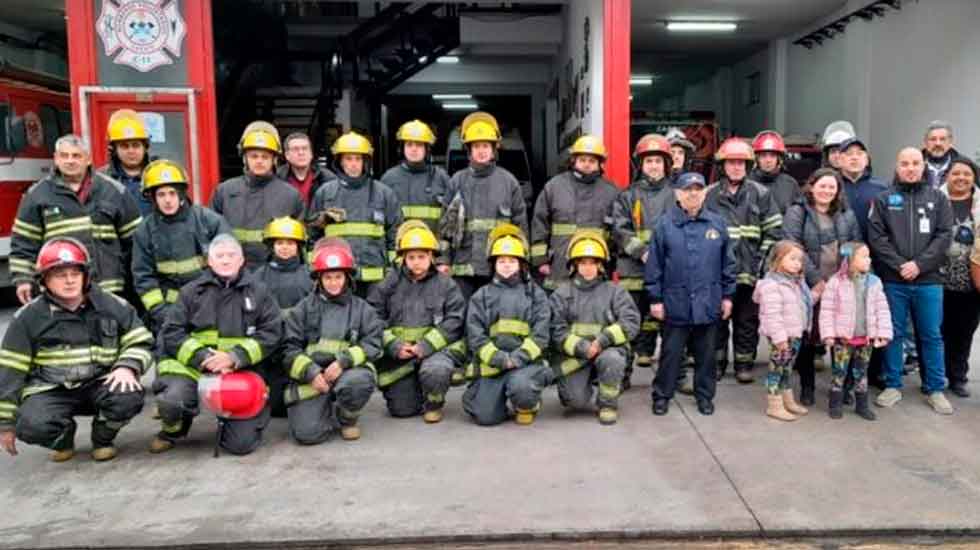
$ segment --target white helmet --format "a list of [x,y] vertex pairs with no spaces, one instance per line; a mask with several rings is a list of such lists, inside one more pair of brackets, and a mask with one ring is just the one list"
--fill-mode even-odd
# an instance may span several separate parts
[[846,140],[856,137],[856,133],[852,124],[847,121],[840,120],[828,124],[824,132],[820,148],[825,149],[829,147],[836,147]]

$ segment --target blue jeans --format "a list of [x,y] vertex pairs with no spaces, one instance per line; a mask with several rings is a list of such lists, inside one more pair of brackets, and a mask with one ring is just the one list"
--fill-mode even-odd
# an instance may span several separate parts
[[943,316],[943,290],[940,284],[921,285],[885,282],[884,289],[890,309],[894,332],[894,337],[886,349],[885,360],[885,377],[886,387],[902,389],[903,345],[906,334],[906,328],[910,313],[916,335],[921,343],[922,355],[919,359],[920,369],[923,375],[925,393],[931,393],[944,390],[946,384],[945,371],[944,347],[940,330]]

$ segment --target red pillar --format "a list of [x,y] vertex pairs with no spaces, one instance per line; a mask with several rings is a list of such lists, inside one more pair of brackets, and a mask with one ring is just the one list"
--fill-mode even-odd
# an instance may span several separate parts
[[629,84],[631,65],[631,0],[604,0],[603,27],[603,116],[604,140],[608,150],[610,160],[605,167],[609,178],[621,187],[627,187],[630,182],[630,166],[629,162],[630,148],[630,88]]
[[96,16],[94,12],[94,3],[90,0],[66,0],[65,4],[68,47],[68,60],[72,105],[73,130],[79,133],[81,126],[81,112],[79,104],[78,86],[94,85],[97,80],[95,61],[96,55],[94,37],[94,27]]

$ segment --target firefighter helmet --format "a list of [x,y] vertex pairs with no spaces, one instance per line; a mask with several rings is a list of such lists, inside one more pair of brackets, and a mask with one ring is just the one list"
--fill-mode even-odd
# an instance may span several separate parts
[[415,142],[424,143],[431,146],[436,142],[436,136],[430,127],[422,121],[416,119],[405,123],[400,126],[396,134],[396,140],[403,142]]
[[754,161],[754,154],[751,145],[742,138],[732,137],[725,140],[720,146],[716,153],[715,157],[718,162],[723,162],[729,160],[742,160],[748,162]]
[[832,147],[837,147],[843,142],[849,139],[856,137],[856,133],[851,122],[841,120],[830,123],[825,129],[821,143],[822,150]]
[[373,148],[369,140],[365,137],[353,131],[350,131],[337,138],[331,147],[331,152],[334,157],[345,154],[361,154],[369,157],[373,155]]
[[756,135],[752,143],[752,148],[756,154],[763,152],[772,152],[784,155],[786,152],[786,147],[782,136],[777,132],[773,130],[765,130]]
[[655,154],[663,157],[666,165],[669,170],[672,165],[672,156],[670,148],[671,145],[665,137],[658,134],[646,134],[639,139],[634,148],[634,157],[641,159],[646,156]]
[[507,222],[496,227],[488,236],[488,259],[493,259],[500,256],[512,256],[527,261],[529,248],[526,238],[520,228]]
[[84,272],[88,273],[90,256],[85,246],[79,241],[70,237],[54,237],[43,245],[38,254],[35,265],[35,271],[42,281],[47,272],[54,268],[66,266],[77,266],[82,268]]
[[301,243],[306,241],[306,233],[304,225],[292,217],[284,216],[271,220],[265,227],[263,233],[263,240],[268,242],[280,239],[285,239],[297,241]]
[[198,383],[198,390],[200,401],[220,418],[239,420],[251,419],[259,415],[267,403],[269,395],[269,390],[263,378],[257,373],[250,371],[238,371],[214,376],[202,376]]
[[326,238],[318,242],[314,250],[314,255],[311,268],[311,272],[314,277],[318,277],[320,273],[327,271],[340,270],[351,272],[355,270],[355,263],[352,251],[348,243],[344,240],[340,238]]
[[476,112],[469,115],[462,121],[460,129],[461,135],[461,139],[464,144],[470,144],[474,142],[483,141],[495,143],[499,143],[501,139],[499,125],[494,117],[488,113],[484,112]]
[[568,249],[568,266],[570,271],[572,270],[576,259],[583,258],[593,258],[598,260],[603,264],[609,260],[609,254],[608,247],[601,232],[595,230],[583,229],[575,232],[569,242]]
[[281,154],[281,142],[279,133],[275,126],[270,123],[260,120],[253,122],[246,126],[243,132],[238,145],[239,154],[243,155],[247,149],[259,149],[269,151],[275,154]]
[[151,162],[144,168],[142,176],[142,190],[143,194],[149,194],[155,192],[156,189],[166,186],[173,186],[185,189],[189,185],[187,174],[184,168],[177,162],[165,159],[159,159]]
[[607,160],[607,149],[599,137],[591,135],[583,135],[576,140],[568,152],[573,156],[584,154],[596,156],[603,160]]
[[150,137],[145,125],[142,119],[136,111],[129,109],[121,109],[114,112],[110,117],[107,129],[107,138],[110,143],[119,141],[132,140],[143,140],[148,141]]
[[418,220],[410,220],[405,222],[399,227],[396,237],[396,249],[398,254],[403,254],[410,250],[428,250],[434,252],[439,250],[437,239],[431,230],[425,223]]
[[677,127],[671,127],[666,134],[666,138],[671,146],[679,146],[685,149],[689,155],[695,154],[696,147],[687,137],[683,130]]

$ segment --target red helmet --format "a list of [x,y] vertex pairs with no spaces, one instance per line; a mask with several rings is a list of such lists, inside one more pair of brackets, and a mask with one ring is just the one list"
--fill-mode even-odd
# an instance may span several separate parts
[[742,160],[749,162],[754,161],[754,154],[752,148],[747,141],[741,138],[732,137],[727,139],[721,144],[716,153],[715,159],[720,162],[728,160]]
[[78,266],[87,272],[90,258],[87,250],[83,244],[77,240],[69,237],[58,237],[50,240],[41,247],[36,260],[35,270],[41,278],[50,270],[56,267],[67,266]]
[[786,154],[786,149],[784,141],[782,137],[778,132],[771,130],[767,130],[759,133],[754,139],[752,143],[752,147],[755,153],[766,152],[773,152],[781,154]]
[[266,405],[269,394],[269,390],[261,376],[254,372],[248,371],[240,371],[214,376],[202,376],[198,383],[198,391],[201,402],[219,417],[223,418],[243,420],[256,417]]
[[664,157],[669,169],[672,162],[671,146],[669,142],[665,137],[658,134],[646,134],[639,139],[634,148],[634,156],[638,159],[651,154],[658,154]]
[[355,263],[353,254],[348,243],[342,239],[336,238],[327,238],[316,244],[314,251],[314,255],[311,268],[311,272],[315,275],[325,271],[336,270],[344,270],[349,272],[355,270]]

